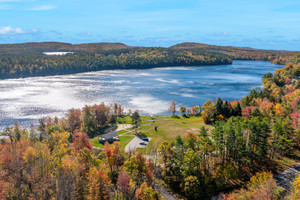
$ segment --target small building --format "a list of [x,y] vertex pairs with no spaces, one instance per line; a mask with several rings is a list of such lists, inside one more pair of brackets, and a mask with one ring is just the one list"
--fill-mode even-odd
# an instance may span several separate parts
[[115,141],[118,141],[118,134],[116,132],[112,131],[111,132],[101,135],[98,141],[99,141],[99,143],[105,144],[105,142],[112,143]]

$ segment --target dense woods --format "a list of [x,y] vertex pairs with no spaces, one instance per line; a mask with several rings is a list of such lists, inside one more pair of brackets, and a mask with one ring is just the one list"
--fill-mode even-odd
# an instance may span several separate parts
[[[173,46],[169,48],[155,47],[130,47],[120,43],[106,43],[84,44],[73,45],[66,43],[45,42],[45,43],[4,44],[0,45],[0,78],[7,78],[33,76],[65,74],[91,71],[115,69],[135,69],[170,66],[184,66],[207,65],[231,64],[233,59],[252,60],[268,60],[278,64],[293,63],[297,63],[299,59],[299,53],[295,52],[286,52],[233,47],[226,47],[193,43],[184,43]],[[73,52],[72,54],[62,55],[43,55],[44,51],[56,52],[54,51],[69,52]]]
[[[198,134],[186,133],[185,137],[178,136],[173,140],[168,140],[161,143],[158,148],[153,148],[155,156],[146,156],[139,151],[133,154],[126,154],[117,141],[113,145],[105,144],[103,149],[93,148],[89,138],[100,133],[108,126],[114,124],[125,114],[122,106],[117,104],[109,105],[102,104],[69,110],[64,118],[40,118],[38,127],[31,126],[28,130],[21,128],[18,124],[3,131],[2,135],[9,136],[9,141],[0,141],[0,199],[150,199],[161,199],[162,197],[156,189],[157,179],[161,179],[168,188],[187,199],[200,199],[207,196],[216,195],[225,190],[243,186],[243,188],[232,193],[222,195],[222,199],[281,199],[281,190],[277,186],[270,172],[283,157],[299,160],[298,153],[300,142],[300,64],[288,64],[283,68],[267,74],[262,79],[264,87],[251,90],[247,96],[238,101],[209,100],[202,106],[196,106],[189,109],[183,107],[179,109],[183,117],[196,116],[201,116],[205,123],[213,125],[211,129],[201,128]],[[153,59],[159,57],[160,49],[167,55],[168,51],[158,48],[149,48],[148,55],[139,50],[134,54],[142,57],[152,55]],[[299,179],[296,179],[294,189],[287,198],[294,199],[299,195]],[[73,59],[77,54],[58,57],[49,57],[48,61],[57,59],[67,62],[69,57]],[[136,110],[132,116],[132,124],[137,125],[139,121],[139,114]],[[176,103],[172,101],[169,111],[176,117]],[[115,56],[119,50],[112,50],[109,56]],[[87,53],[78,53],[86,56],[91,54]],[[77,56],[79,60],[84,57]],[[118,57],[125,56],[121,53]],[[244,183],[250,180],[248,184]]]
[[[175,191],[179,191],[185,196],[191,199],[198,199],[204,194],[213,194],[217,191],[221,191],[225,187],[232,187],[240,181],[244,182],[246,180],[257,171],[270,169],[277,164],[275,160],[283,156],[298,158],[295,153],[299,147],[300,137],[300,84],[299,80],[300,70],[300,65],[293,65],[289,64],[284,68],[275,71],[274,76],[270,73],[266,74],[263,78],[264,87],[253,90],[245,97],[239,101],[227,102],[223,102],[219,97],[215,103],[209,100],[202,107],[202,117],[206,123],[213,124],[214,128],[210,132],[204,128],[201,129],[198,135],[193,134],[189,134],[184,138],[178,137],[173,141],[166,141],[161,144],[160,149],[160,154],[163,160],[163,165],[162,172],[164,181]],[[233,198],[234,193],[227,199],[252,199],[250,192],[248,198],[246,194],[239,192],[240,198]],[[266,199],[278,199],[274,193],[274,196]],[[274,186],[272,192],[277,193]]]
[[221,53],[213,52],[208,52],[201,50],[181,50],[162,48],[127,48],[123,49],[117,49],[93,51],[78,51],[71,54],[56,56],[43,55],[42,52],[36,53],[28,53],[24,52],[8,53],[4,52],[0,53],[0,74],[1,78],[47,75],[65,74],[72,73],[91,71],[115,69],[137,69],[168,66],[185,66],[206,65],[229,64],[233,61],[228,56]]
[[153,188],[154,166],[153,161],[147,160],[139,153],[129,157],[122,152],[117,141],[112,147],[105,145],[104,151],[93,150],[87,134],[83,132],[76,132],[73,137],[73,143],[70,145],[68,141],[67,133],[60,131],[54,131],[46,137],[41,140],[34,137],[28,137],[27,133],[20,130],[20,138],[10,144],[0,144],[1,155],[0,160],[1,165],[0,172],[0,198],[3,199],[159,199],[160,195]]

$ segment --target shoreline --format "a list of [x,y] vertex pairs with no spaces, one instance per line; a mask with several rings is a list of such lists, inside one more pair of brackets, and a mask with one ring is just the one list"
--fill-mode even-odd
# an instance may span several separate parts
[[[46,74],[40,73],[42,74],[26,75],[19,76],[17,75],[15,76],[11,75],[7,77],[0,76],[0,80],[19,79],[21,79],[33,77],[42,77],[57,76],[70,75],[74,75],[83,73],[94,72],[106,71],[121,70],[141,70],[158,68],[173,67],[191,67],[208,66],[227,65],[232,65],[232,62],[228,64],[212,64],[192,65],[164,65],[166,66],[160,65],[156,66],[142,67],[131,67],[127,68],[117,67],[113,69],[108,68],[93,70],[94,69],[88,70],[83,70],[63,72],[53,72]],[[248,60],[251,61],[263,61],[261,60]]]
[[0,81],[2,80],[17,79],[21,79],[35,77],[40,78],[45,77],[58,76],[71,75],[75,75],[83,73],[96,72],[106,71],[123,70],[138,70],[153,69],[157,68],[174,67],[199,67],[204,66],[202,67],[209,66],[228,65],[233,65],[231,64],[235,61],[254,61],[269,62],[276,65],[285,66],[282,64],[277,64],[272,62],[268,60],[260,60],[242,59],[233,59],[231,63],[227,64],[212,64],[192,65],[167,65],[163,66],[161,65],[157,66],[143,67],[142,68],[138,67],[125,68],[117,67],[113,69],[105,68],[106,69],[92,70],[70,71],[66,72],[55,72],[47,74],[39,74],[35,75],[31,74],[32,75],[13,76],[6,77],[0,76]]
[[[46,113],[42,116],[37,119],[27,118],[17,119],[19,118],[12,118],[8,121],[3,121],[3,126],[1,126],[0,130],[4,130],[7,126],[13,126],[14,122],[18,122],[22,127],[29,127],[31,122],[36,126],[39,118],[48,116],[55,117],[53,116],[63,117],[63,113],[64,113],[69,109],[61,111],[59,110],[56,112],[62,113],[61,115],[56,113]],[[218,69],[230,70],[235,65],[234,63],[245,63],[242,65],[249,65],[249,68],[256,65],[256,61],[258,66],[260,66],[259,69],[264,69],[264,66],[273,65],[271,62],[262,61],[244,60],[234,60],[232,65],[225,66],[219,65]],[[154,110],[147,112],[149,110],[144,110],[133,105],[133,108],[130,104],[126,106],[126,110],[131,109],[138,109],[141,111],[141,115],[148,116],[152,114],[159,116],[170,116],[171,114],[166,111],[160,112],[154,112]],[[115,71],[119,71],[125,74],[132,73],[137,73],[134,71],[138,71],[145,72],[142,70],[145,70],[148,74],[147,70],[151,70],[152,69],[142,69],[138,70],[134,69],[130,69],[126,70],[103,70],[99,71],[95,72],[85,72],[80,74],[86,74],[90,73],[96,76],[98,74],[102,75],[101,71],[105,74],[106,72],[109,73]],[[47,79],[40,77],[38,79],[35,77],[27,77],[27,79],[23,78],[13,79],[5,79],[1,82],[4,84],[6,80],[9,82],[12,81],[22,81],[20,82],[27,81],[43,81]],[[64,79],[69,79],[67,77],[78,76],[78,74],[69,74],[65,75],[57,75],[52,77],[48,76],[50,79],[55,78],[55,80]],[[211,71],[213,66],[209,66],[192,66],[197,68],[197,67],[205,69],[207,71]],[[197,103],[184,105],[188,107],[193,105],[197,105],[201,104],[200,99],[194,101]],[[244,94],[240,96],[232,96],[238,99],[247,94]],[[95,103],[85,102],[82,106],[86,104],[90,105]],[[159,70],[159,68],[163,69],[168,67],[154,67]],[[273,66],[276,68],[281,68],[284,66]],[[104,101],[109,104],[114,102],[108,101]],[[183,96],[177,98],[187,98],[186,96],[182,97]],[[168,68],[172,71],[172,66]],[[77,108],[79,107],[73,106],[71,108]],[[188,68],[190,67],[181,66],[184,68]],[[10,121],[12,124],[5,123]],[[67,108],[71,109],[68,106],[64,108]],[[193,83],[187,83],[190,85]],[[204,86],[207,87],[212,87],[210,86]],[[213,87],[218,87],[217,85]],[[115,102],[120,102],[119,100]],[[195,95],[198,93],[194,93]],[[151,73],[151,71],[148,72]],[[3,118],[6,119],[6,117]],[[192,98],[194,97],[189,97]],[[32,105],[35,106],[37,105]]]

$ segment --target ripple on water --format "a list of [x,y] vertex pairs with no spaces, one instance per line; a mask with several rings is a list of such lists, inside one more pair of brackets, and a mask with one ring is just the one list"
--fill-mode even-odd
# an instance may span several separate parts
[[25,126],[29,126],[30,123],[36,123],[38,118],[49,115],[52,116],[63,116],[68,109],[73,108],[80,108],[87,104],[90,105],[103,102],[110,104],[115,102],[120,103],[125,107],[125,110],[132,109],[137,109],[143,114],[155,114],[164,115],[171,114],[167,111],[171,101],[175,100],[178,106],[189,106],[202,104],[208,99],[213,99],[219,97],[229,100],[238,99],[247,94],[249,90],[262,85],[261,79],[264,74],[275,70],[282,67],[268,62],[260,61],[234,61],[232,65],[203,66],[185,67],[170,67],[136,70],[121,70],[92,72],[68,75],[43,77],[35,77],[16,79],[0,80],[0,129],[6,126],[12,125],[15,121]]

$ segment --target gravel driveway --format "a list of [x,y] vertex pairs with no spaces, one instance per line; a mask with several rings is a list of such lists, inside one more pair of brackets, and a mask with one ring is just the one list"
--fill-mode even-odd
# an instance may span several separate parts
[[[129,152],[137,150],[135,149],[138,148],[146,148],[146,147],[151,140],[151,138],[147,138],[150,140],[148,142],[141,139],[140,137],[136,136],[126,145],[125,150],[125,152]],[[145,143],[143,144],[140,143]]]

